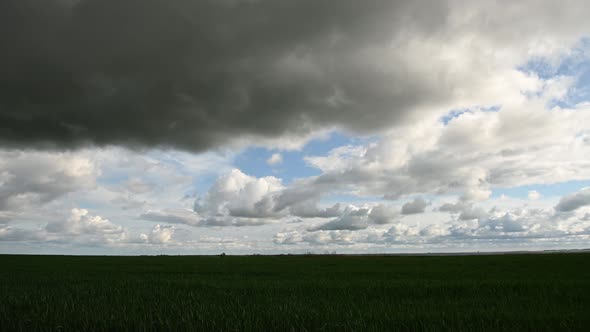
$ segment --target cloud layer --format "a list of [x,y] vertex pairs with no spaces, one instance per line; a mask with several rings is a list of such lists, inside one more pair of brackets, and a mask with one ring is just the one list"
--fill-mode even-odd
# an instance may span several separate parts
[[352,252],[407,248],[421,249],[544,246],[580,247],[590,239],[590,94],[590,28],[585,1],[548,1],[490,2],[447,0],[426,3],[402,1],[254,0],[6,0],[0,2],[0,200],[0,250],[73,247],[163,251],[200,249],[243,252],[343,248]]
[[491,4],[448,0],[431,3],[371,0],[359,5],[357,1],[277,1],[99,0],[61,1],[6,0],[0,4],[0,72],[4,73],[0,87],[0,141],[3,145],[34,147],[70,147],[89,143],[137,146],[167,146],[198,151],[243,138],[278,138],[284,135],[302,136],[322,127],[340,127],[359,132],[372,132],[432,115],[434,110],[487,104],[517,88],[525,90],[529,80],[513,68],[531,56],[551,54],[570,45],[590,30],[583,1],[571,1],[565,6],[552,1]]

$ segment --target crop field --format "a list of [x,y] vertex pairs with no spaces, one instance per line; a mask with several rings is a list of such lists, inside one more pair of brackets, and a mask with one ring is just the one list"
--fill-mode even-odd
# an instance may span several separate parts
[[0,331],[50,331],[200,330],[205,331],[381,331],[389,330],[454,331],[588,331],[590,324],[590,253],[564,254],[489,255],[471,256],[162,256],[146,257],[58,256],[24,256],[0,255]]

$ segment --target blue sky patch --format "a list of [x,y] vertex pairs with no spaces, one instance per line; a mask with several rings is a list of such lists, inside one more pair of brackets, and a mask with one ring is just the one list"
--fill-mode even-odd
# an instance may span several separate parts
[[[234,166],[246,174],[258,177],[271,176],[275,176],[282,179],[284,184],[290,184],[294,179],[312,176],[320,175],[321,171],[307,164],[304,159],[305,156],[325,155],[335,148],[347,145],[365,143],[375,138],[373,137],[352,137],[343,133],[334,131],[325,139],[314,139],[307,143],[301,150],[291,151],[281,151],[259,147],[253,147],[245,149],[234,158]],[[275,153],[280,153],[282,157],[282,162],[275,165],[268,165],[267,160]]]
[[552,184],[538,184],[508,188],[495,188],[492,193],[492,198],[498,198],[503,195],[516,198],[526,199],[528,195],[529,191],[536,191],[545,197],[557,197],[566,195],[578,191],[582,188],[590,186],[590,180],[582,180],[570,181]]

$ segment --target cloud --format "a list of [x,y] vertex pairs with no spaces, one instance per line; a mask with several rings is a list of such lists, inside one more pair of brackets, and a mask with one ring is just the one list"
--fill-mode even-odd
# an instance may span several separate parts
[[4,226],[0,225],[0,241],[17,241],[15,242],[24,241],[42,241],[46,239],[43,233],[37,230],[33,230],[27,229],[17,228],[9,226]]
[[357,1],[231,1],[86,0],[78,1],[7,0],[1,3],[0,68],[4,78],[0,86],[0,142],[4,145],[41,148],[89,145],[164,146],[199,151],[244,138],[259,140],[278,138],[284,135],[303,136],[322,128],[340,127],[359,132],[372,132],[432,115],[433,109],[450,109],[478,103],[487,104],[493,97],[506,95],[506,90],[529,82],[527,77],[511,69],[529,56],[551,54],[570,45],[590,29],[584,12],[585,1],[572,1],[566,6],[549,1],[503,4],[455,1],[451,0],[428,3],[373,0],[359,5]]
[[69,152],[59,153],[24,151],[0,150],[0,210],[16,210],[35,207],[35,206],[50,202],[68,193],[94,187],[99,171],[92,160],[84,156]]
[[[256,240],[235,240],[254,246],[272,242],[272,235],[262,239],[266,230],[276,231],[282,223],[292,228],[276,233],[274,243],[318,245],[432,245],[484,241],[571,241],[588,236],[586,189],[564,197],[551,210],[534,190],[524,208],[491,208],[492,191],[521,186],[590,179],[589,104],[575,94],[585,90],[582,70],[566,70],[573,57],[588,58],[588,40],[577,43],[590,29],[583,1],[572,1],[567,5],[551,2],[488,3],[445,0],[431,4],[370,0],[359,5],[357,1],[218,1],[98,0],[62,1],[7,0],[0,3],[0,69],[4,78],[0,83],[0,185],[0,233],[3,238],[101,244],[110,243],[173,243],[187,234],[179,224],[211,227],[198,230],[205,236],[221,231],[218,226],[267,226],[239,231]],[[283,149],[302,147],[305,140],[333,131],[346,133],[347,142],[323,155],[304,155],[306,163],[320,174],[285,182],[274,176],[256,177],[231,168],[234,150],[225,148],[253,144],[274,147],[275,153],[266,162],[271,166],[281,164]],[[138,223],[137,217],[160,225],[129,242],[125,228],[107,219]],[[456,202],[443,204],[426,216],[414,215],[426,211],[425,197],[435,202],[440,195],[459,197]],[[325,198],[351,196],[365,205],[326,204]],[[548,63],[542,73],[529,69],[530,61]],[[106,148],[70,150],[90,144]],[[94,212],[71,207],[91,205]],[[323,146],[302,151],[323,151]],[[543,206],[542,212],[526,206]],[[60,211],[72,214],[59,219]]]
[[387,205],[382,204],[378,204],[371,208],[370,212],[368,216],[371,221],[376,224],[387,224],[393,222],[399,215],[399,210]]
[[530,190],[532,191],[529,191],[527,196],[529,200],[538,200],[542,196],[539,192],[535,190]]
[[471,207],[473,205],[464,201],[459,201],[455,203],[445,203],[441,205],[438,209],[439,211],[444,212],[457,213],[462,212],[466,209]]
[[308,243],[314,245],[338,244],[339,245],[349,245],[354,244],[354,240],[352,234],[349,230],[331,230],[329,231],[321,230],[317,232],[308,233],[303,236],[303,240]]
[[[590,119],[587,106],[582,105],[573,109],[555,109],[551,111],[542,111],[552,98],[541,91],[539,97],[531,98],[525,97],[517,103],[493,112],[477,108],[456,117],[446,124],[436,121],[425,121],[397,129],[376,140],[353,149],[346,147],[359,153],[344,153],[335,149],[326,156],[312,156],[313,164],[323,171],[321,175],[294,183],[290,189],[282,193],[280,198],[290,204],[294,201],[309,196],[320,196],[332,191],[346,192],[362,196],[381,196],[386,199],[395,200],[412,195],[423,194],[459,194],[465,203],[489,199],[493,189],[538,184],[551,184],[566,181],[587,179],[590,175],[590,164],[585,156],[590,154],[590,148],[577,133],[584,132]],[[512,123],[521,123],[517,127]],[[543,158],[549,155],[553,158]]]
[[85,209],[74,208],[71,211],[70,217],[65,220],[52,222],[48,223],[45,229],[49,233],[55,233],[61,235],[67,235],[74,236],[87,235],[99,237],[105,239],[106,241],[125,237],[125,231],[122,226],[117,225],[97,215],[93,216]]
[[192,225],[199,225],[201,222],[201,220],[197,214],[190,210],[182,209],[166,209],[161,211],[148,211],[140,215],[140,219],[159,222],[174,223]]
[[282,163],[283,159],[281,154],[279,153],[273,153],[266,161],[267,164],[271,166],[274,166]]
[[155,186],[152,184],[141,179],[137,178],[132,178],[127,180],[122,183],[122,186],[130,192],[134,194],[144,194],[149,192],[153,190]]
[[402,207],[401,213],[405,215],[422,213],[426,210],[424,209],[430,204],[422,198],[418,197],[419,198],[415,198],[412,202],[405,203]]
[[470,206],[468,206],[462,211],[461,212],[458,218],[460,220],[468,220],[485,218],[488,215],[484,209]]
[[357,207],[353,205],[349,205],[342,211],[340,216],[328,222],[309,228],[308,231],[333,230],[346,230],[353,231],[365,229],[370,225],[373,224],[381,225],[393,222],[399,215],[399,210],[390,206],[382,204],[378,204],[370,208],[362,207]]
[[559,212],[570,212],[575,210],[583,206],[590,205],[590,188],[586,187],[575,193],[567,195],[561,198],[559,202],[555,207],[555,210]]
[[354,212],[345,214],[342,216],[333,220],[315,227],[310,228],[309,231],[334,230],[350,230],[352,231],[357,230],[364,229],[368,227],[367,214],[367,210],[360,210]]
[[143,234],[140,235],[140,238],[148,243],[153,244],[162,244],[171,243],[175,230],[174,226],[168,225],[164,225],[156,224],[152,229],[149,235]]
[[146,211],[139,216],[140,219],[162,222],[185,224],[193,226],[251,226],[268,224],[289,214],[276,211],[274,195],[284,189],[280,179],[271,176],[259,178],[247,175],[236,168],[218,178],[203,197],[197,197],[194,202],[192,210],[177,208],[154,209]]
[[110,201],[113,205],[118,206],[122,209],[124,210],[135,209],[139,209],[144,207],[147,203],[145,200],[137,200],[132,198],[128,196],[119,196],[117,197],[110,200]]
[[310,199],[294,204],[289,207],[289,213],[290,215],[302,218],[333,218],[342,215],[341,206],[339,202],[330,207],[322,208],[317,207],[317,199]]
[[[475,218],[456,218],[457,213],[482,209],[467,204],[462,211],[455,210],[454,217],[445,221],[429,222],[423,225],[405,222],[402,218],[390,225],[388,229],[383,229],[377,224],[373,227],[346,227],[360,221],[351,218],[337,219],[314,228],[281,231],[275,234],[274,243],[289,245],[307,244],[320,245],[341,245],[348,246],[355,245],[359,248],[378,248],[382,246],[399,249],[406,248],[455,248],[459,246],[473,250],[478,250],[485,246],[492,248],[500,248],[507,245],[527,246],[552,243],[557,245],[574,241],[584,244],[590,233],[590,221],[576,216],[557,216],[552,208],[545,209],[521,207],[511,208],[496,208]],[[363,226],[365,221],[361,220]]]
[[302,241],[303,239],[301,233],[297,231],[291,231],[287,232],[280,232],[276,233],[272,241],[276,244],[296,244]]
[[281,215],[275,212],[273,195],[284,188],[280,179],[270,176],[259,178],[253,177],[245,174],[237,169],[235,169],[225,175],[221,176],[209,190],[203,199],[196,199],[194,208],[195,212],[206,215],[215,216],[225,216],[249,218],[275,218]]

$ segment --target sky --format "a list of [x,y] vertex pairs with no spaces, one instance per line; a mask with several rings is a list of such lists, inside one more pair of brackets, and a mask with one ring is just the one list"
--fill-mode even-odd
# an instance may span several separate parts
[[442,1],[214,0],[3,0],[0,7],[0,253],[124,255],[159,254],[402,253],[577,249],[590,247],[590,28],[585,1]]

